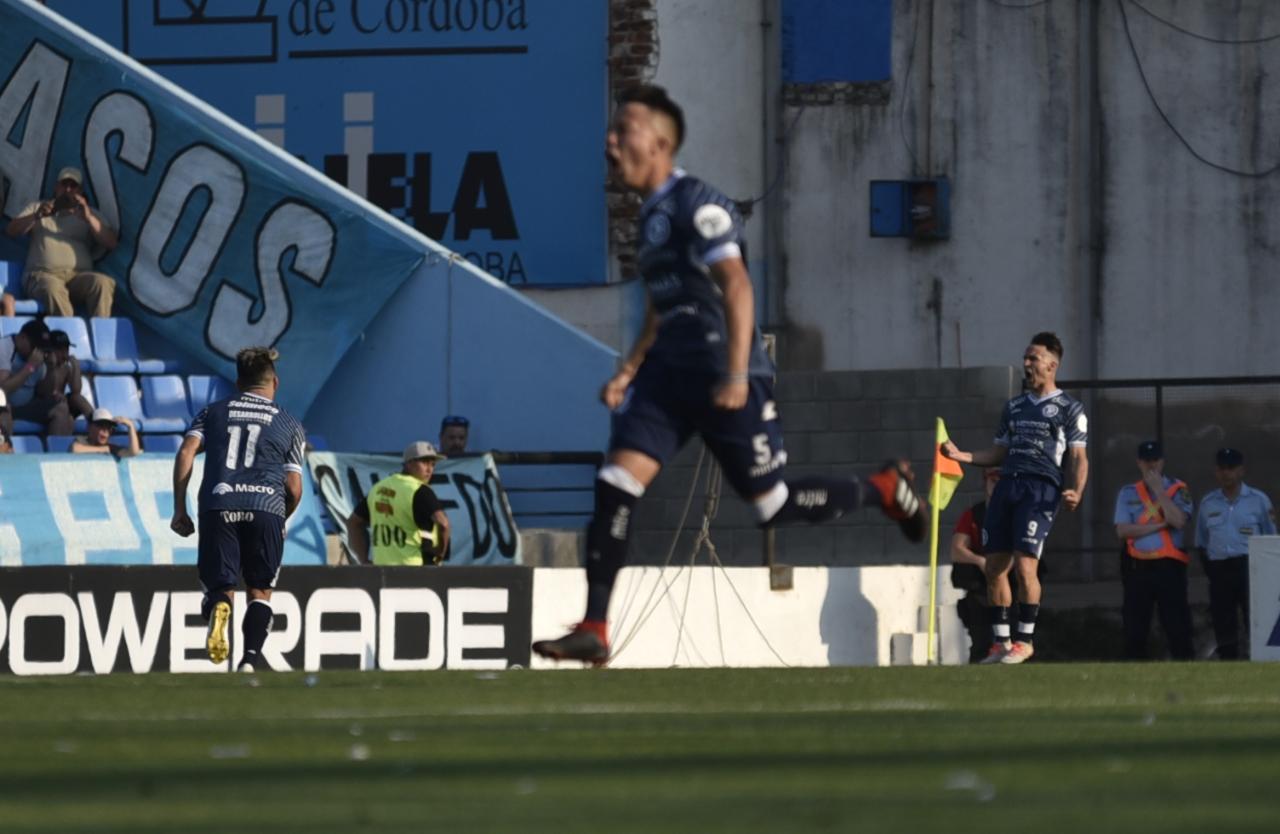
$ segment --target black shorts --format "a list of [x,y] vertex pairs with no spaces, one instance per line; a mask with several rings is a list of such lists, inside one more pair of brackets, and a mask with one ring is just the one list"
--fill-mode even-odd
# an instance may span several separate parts
[[1060,502],[1060,489],[1053,483],[1035,477],[1004,475],[997,484],[988,503],[983,530],[983,551],[988,554],[1018,552],[1040,558],[1045,541],[1052,527]]
[[717,409],[711,399],[720,376],[672,366],[652,359],[643,363],[620,408],[613,414],[610,450],[632,449],[665,464],[696,431],[719,462],[725,477],[741,497],[749,499],[765,493],[782,480],[786,457],[783,447],[782,432],[770,378],[751,377],[746,407],[735,411]]
[[273,588],[281,565],[284,546],[284,519],[279,515],[259,510],[223,510],[202,512],[199,516],[198,565],[200,582],[206,591],[214,591],[236,586],[241,576],[247,588],[266,589]]

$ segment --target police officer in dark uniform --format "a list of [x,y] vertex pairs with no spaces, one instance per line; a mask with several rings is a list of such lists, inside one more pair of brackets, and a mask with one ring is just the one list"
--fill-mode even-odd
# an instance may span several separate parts
[[1121,555],[1121,573],[1124,591],[1123,612],[1125,658],[1144,659],[1148,657],[1148,638],[1153,607],[1158,611],[1173,659],[1188,660],[1193,658],[1191,618],[1187,595],[1187,567],[1189,559],[1183,544],[1184,529],[1192,514],[1193,504],[1186,483],[1163,474],[1164,458],[1161,443],[1153,440],[1140,443],[1137,452],[1137,465],[1141,475],[1139,480],[1122,488],[1117,497],[1114,518],[1117,535],[1123,543]]

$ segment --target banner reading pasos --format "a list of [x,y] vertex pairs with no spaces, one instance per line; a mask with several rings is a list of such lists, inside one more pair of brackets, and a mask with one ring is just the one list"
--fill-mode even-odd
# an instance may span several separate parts
[[89,35],[67,26],[40,6],[20,0],[0,0],[0,214],[13,219],[31,204],[51,194],[55,173],[68,164],[82,169],[89,200],[120,233],[120,245],[98,264],[119,282],[115,305],[223,375],[233,377],[235,352],[248,345],[273,345],[281,351],[282,403],[295,414],[304,414],[355,338],[433,249],[430,243],[386,216],[374,217],[363,204],[292,157]]
[[[430,484],[450,520],[450,553],[446,565],[510,565],[519,563],[521,552],[520,536],[491,454],[446,459],[437,464]],[[345,520],[374,483],[401,470],[401,460],[396,456],[314,452],[306,458],[325,511],[337,526],[343,545],[347,546]]]

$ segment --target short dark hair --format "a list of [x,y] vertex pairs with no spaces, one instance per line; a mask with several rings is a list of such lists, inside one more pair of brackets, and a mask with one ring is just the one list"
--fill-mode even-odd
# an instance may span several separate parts
[[665,114],[673,120],[676,128],[676,145],[674,150],[678,150],[683,143],[685,135],[685,122],[682,108],[673,101],[663,87],[650,84],[642,84],[625,89],[619,95],[616,103],[620,106],[631,103],[640,104]]
[[1036,333],[1032,338],[1030,344],[1042,346],[1048,351],[1056,356],[1060,362],[1064,351],[1062,343],[1055,333],[1047,331]]
[[249,347],[239,351],[236,356],[237,374],[237,386],[242,390],[267,386],[275,375],[275,363],[279,358],[279,353],[272,347]]
[[469,419],[461,415],[447,415],[441,420],[440,430],[441,434],[447,428],[453,426],[460,426],[465,428],[469,428]]

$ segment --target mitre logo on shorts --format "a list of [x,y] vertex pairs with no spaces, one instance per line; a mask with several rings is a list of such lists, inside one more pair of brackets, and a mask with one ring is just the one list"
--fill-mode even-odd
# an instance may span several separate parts
[[233,488],[228,484],[224,482],[220,482],[213,487],[212,492],[213,495],[225,495],[233,492]]

